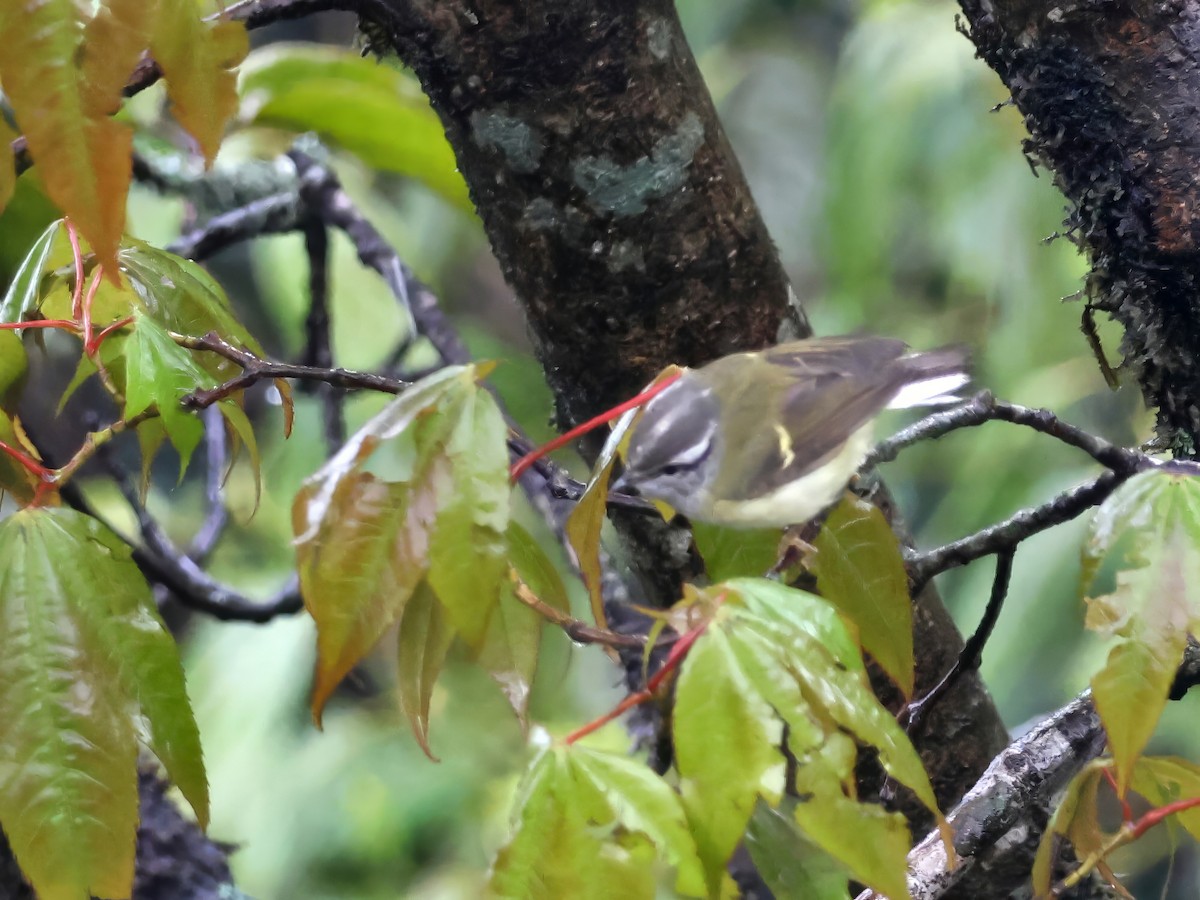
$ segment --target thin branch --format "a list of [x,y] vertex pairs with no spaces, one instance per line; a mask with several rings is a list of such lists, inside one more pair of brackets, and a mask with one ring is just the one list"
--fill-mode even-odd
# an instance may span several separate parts
[[294,575],[274,598],[263,602],[253,601],[215,580],[193,560],[176,548],[157,521],[146,510],[129,475],[115,460],[107,448],[102,448],[97,460],[108,470],[137,518],[139,531],[146,547],[134,549],[134,559],[148,578],[163,585],[186,607],[225,620],[265,623],[281,615],[292,615],[304,608],[297,579]]
[[[960,888],[976,866],[982,867],[989,853],[1019,852],[1000,840],[1023,821],[1043,809],[1083,766],[1103,752],[1106,737],[1088,691],[1078,698],[1050,716],[1002,751],[948,817],[959,862],[951,868],[941,833],[935,829],[908,852],[909,888],[914,900],[937,900]],[[860,894],[856,900],[884,900],[879,894],[869,890]]]
[[[309,312],[306,318],[306,343],[302,363],[317,368],[332,369],[333,355],[331,340],[331,319],[329,305],[329,243],[327,227],[318,219],[314,217],[305,222],[304,231],[306,253],[309,261]],[[322,402],[326,443],[331,455],[346,441],[346,427],[343,391],[327,382],[304,382],[314,387]]]
[[901,451],[921,441],[936,439],[961,428],[974,427],[997,420],[1025,426],[1082,450],[1102,465],[1115,471],[1132,471],[1143,465],[1146,457],[1138,451],[1118,446],[1069,423],[1064,422],[1049,410],[1024,407],[997,399],[987,391],[977,394],[961,405],[931,414],[877,445],[864,464],[866,469],[895,459]]
[[203,565],[218,543],[229,521],[228,509],[224,502],[223,485],[228,458],[228,444],[223,417],[219,409],[211,408],[204,412],[205,438],[205,492],[208,514],[195,535],[186,555],[199,565]]
[[269,234],[289,233],[300,228],[303,220],[303,207],[295,193],[285,192],[252,201],[236,209],[214,216],[202,226],[182,236],[168,246],[168,250],[177,255],[198,261],[209,257],[231,245]]
[[903,718],[906,731],[911,737],[917,733],[925,717],[938,701],[948,694],[964,675],[977,670],[981,663],[983,650],[992,633],[1007,594],[1015,553],[1015,546],[998,551],[992,588],[986,608],[977,629],[967,641],[950,670],[925,696],[909,705]]
[[906,561],[910,580],[918,589],[934,576],[952,568],[963,566],[979,558],[1015,548],[1020,543],[1035,534],[1071,520],[1101,503],[1135,472],[1108,471],[1093,480],[1061,493],[1044,504],[1019,511],[1007,519],[938,548],[910,555]]
[[591,626],[551,606],[540,599],[513,571],[509,574],[513,584],[513,593],[519,601],[535,611],[549,622],[562,629],[572,641],[579,643],[639,649],[644,648],[647,640],[645,635],[629,635]]
[[294,149],[288,153],[300,176],[300,195],[310,210],[326,223],[343,231],[351,241],[362,263],[378,273],[388,285],[409,323],[408,333],[414,336],[419,333],[427,339],[447,364],[464,364],[472,359],[470,352],[440,308],[437,297],[431,289],[417,278],[369,221],[359,212],[332,172],[302,150]]
[[239,365],[243,370],[241,374],[214,388],[194,391],[180,401],[188,409],[206,408],[261,380],[279,378],[318,382],[345,389],[361,389],[397,395],[409,387],[409,383],[373,374],[338,368],[330,369],[320,367],[282,363],[262,359],[250,352],[231,345],[213,331],[201,337],[175,334],[171,335],[177,344],[188,349],[212,352]]

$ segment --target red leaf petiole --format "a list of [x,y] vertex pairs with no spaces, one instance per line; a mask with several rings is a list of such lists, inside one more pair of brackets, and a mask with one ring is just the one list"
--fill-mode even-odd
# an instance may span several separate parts
[[662,665],[647,683],[647,687],[625,697],[618,705],[608,712],[571,733],[564,740],[565,745],[570,745],[592,733],[629,710],[652,699],[666,678],[679,667],[688,652],[708,626],[708,621],[682,635],[672,647]]

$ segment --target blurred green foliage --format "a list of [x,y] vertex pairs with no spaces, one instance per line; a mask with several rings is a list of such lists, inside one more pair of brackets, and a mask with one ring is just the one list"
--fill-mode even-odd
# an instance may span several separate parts
[[[1060,302],[1080,290],[1085,264],[1068,240],[1047,241],[1064,219],[1064,202],[1045,171],[1035,178],[1021,148],[1022,126],[997,80],[955,28],[953,3],[885,0],[854,5],[833,0],[679,0],[680,11],[726,126],[796,287],[819,333],[867,330],[901,337],[916,347],[958,342],[973,348],[977,383],[1014,402],[1047,407],[1118,442],[1146,439],[1150,424],[1134,385],[1110,393],[1079,329],[1081,302]],[[322,734],[312,728],[306,711],[314,646],[311,622],[300,617],[262,627],[195,621],[186,644],[186,663],[212,783],[212,836],[239,845],[233,861],[239,886],[257,898],[466,898],[479,896],[484,870],[506,831],[510,793],[527,751],[501,694],[480,673],[454,665],[433,699],[432,748],[442,763],[425,760],[387,693],[391,679],[383,664],[334,697]],[[349,193],[416,271],[433,284],[479,356],[503,361],[492,380],[535,438],[546,435],[551,403],[514,307],[476,221],[426,189],[339,155],[335,161]],[[1013,425],[991,424],[910,451],[884,471],[923,547],[957,537],[1051,496],[1094,471],[1087,459]],[[984,656],[983,674],[1012,728],[1076,695],[1102,660],[1100,641],[1084,637],[1077,588],[1082,521],[1022,544],[1004,613]],[[214,575],[264,596],[290,571],[290,498],[325,456],[319,440],[282,441],[276,410],[258,418],[266,483],[256,515],[250,473],[239,465],[229,479],[236,520],[214,558]],[[271,353],[287,356],[299,350],[307,301],[307,269],[300,237],[266,239],[218,258],[211,267]],[[402,327],[386,288],[337,235],[330,264],[337,364],[354,368],[375,368],[391,353]],[[604,710],[616,699],[619,674],[597,649],[571,650],[558,634],[548,635],[531,717],[558,734]],[[196,472],[178,489],[166,465],[149,501],[177,537],[186,538],[204,515],[202,483]],[[963,629],[973,629],[988,596],[991,562],[942,576],[938,585]],[[136,188],[129,215],[134,233],[164,243],[179,226],[180,206]],[[1171,706],[1151,750],[1197,758],[1194,699]],[[1166,845],[1148,839],[1120,860],[1132,872],[1158,866]],[[226,144],[220,162],[232,166],[271,142],[248,133]],[[296,432],[321,434],[317,407],[301,397]],[[361,398],[349,404],[352,428],[380,408],[381,398]],[[129,522],[114,493],[96,491],[95,500],[118,521]],[[1172,897],[1196,896],[1196,876],[1175,874]],[[586,616],[584,592],[571,582],[575,612]],[[549,544],[544,527],[524,509],[523,520]],[[410,360],[416,369],[432,361],[419,344]],[[1104,324],[1104,343],[1114,355],[1119,335]],[[622,746],[620,729],[608,730],[614,749]],[[345,42],[340,24],[328,40]]]

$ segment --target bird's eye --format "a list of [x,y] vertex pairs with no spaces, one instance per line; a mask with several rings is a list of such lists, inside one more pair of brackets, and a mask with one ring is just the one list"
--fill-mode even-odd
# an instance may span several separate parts
[[669,476],[673,476],[677,474],[682,470],[681,466],[672,464],[665,466],[660,470],[662,475]]

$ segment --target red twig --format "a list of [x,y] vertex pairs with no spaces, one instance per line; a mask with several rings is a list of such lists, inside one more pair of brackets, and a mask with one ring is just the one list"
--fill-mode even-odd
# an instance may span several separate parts
[[647,687],[625,697],[619,704],[607,713],[569,734],[564,740],[565,744],[570,745],[592,733],[630,709],[652,699],[667,676],[677,669],[690,649],[707,628],[707,621],[696,628],[682,635],[672,647],[661,667],[647,683]]
[[1119,787],[1111,769],[1105,767],[1102,771],[1103,776],[1116,795],[1122,809],[1122,819],[1123,823],[1132,823],[1134,819],[1132,808],[1125,796],[1121,794]]
[[43,319],[23,322],[9,323],[0,323],[0,330],[20,330],[34,328],[49,328],[69,330],[78,333],[80,329],[76,322],[61,319],[47,320]]
[[592,430],[617,418],[626,412],[648,401],[660,393],[680,378],[683,373],[677,373],[671,375],[630,399],[574,428],[530,452],[513,464],[510,470],[510,480],[514,482],[537,460]]
[[1134,823],[1131,832],[1131,839],[1136,839],[1142,836],[1146,831],[1160,823],[1169,816],[1200,806],[1200,797],[1193,797],[1178,801],[1150,810]]
[[85,353],[90,358],[95,355],[93,325],[91,316],[93,303],[103,275],[103,266],[98,266],[93,273],[92,278],[88,286],[87,294],[82,303],[82,312],[81,319]]
[[131,324],[134,320],[134,316],[127,316],[110,324],[106,327],[94,338],[89,356],[94,356],[99,349],[104,340],[113,332],[127,325]]
[[72,314],[77,323],[81,320],[83,313],[83,305],[82,298],[84,275],[83,259],[77,230],[68,217],[64,222],[72,249],[75,272],[75,282],[72,297]]
[[12,445],[0,440],[0,451],[8,455],[44,482],[51,482],[54,477],[54,472],[43,465],[35,459]]

